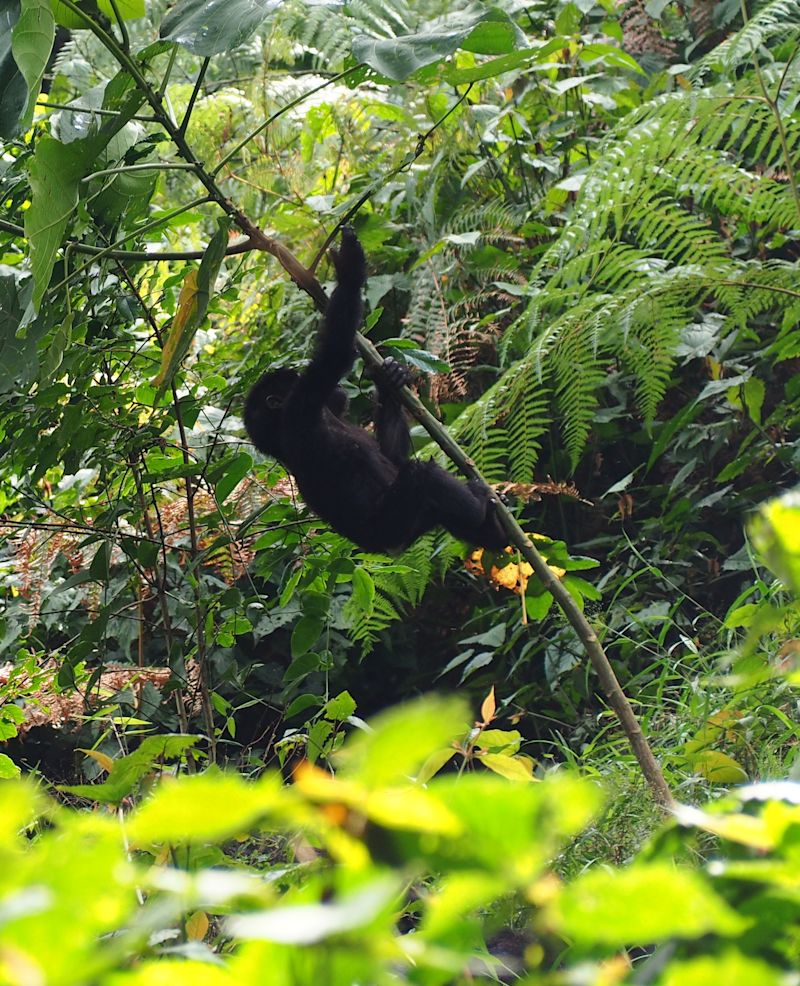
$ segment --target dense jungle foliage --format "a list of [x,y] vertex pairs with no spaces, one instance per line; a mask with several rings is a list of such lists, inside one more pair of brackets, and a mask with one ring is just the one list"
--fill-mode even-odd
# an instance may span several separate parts
[[[798,701],[800,638],[800,329],[800,4],[649,0],[351,0],[0,0],[0,984],[271,983],[526,983],[791,984],[800,963]],[[308,512],[285,469],[249,444],[241,420],[244,397],[262,372],[308,358],[333,272],[327,253],[345,224],[354,227],[368,257],[366,337],[414,370],[419,397],[499,493],[601,642],[676,801],[666,819],[576,627],[518,552],[482,553],[437,529],[397,556],[364,554]],[[352,419],[369,427],[373,407],[367,351],[346,380]],[[448,460],[427,429],[414,425],[414,455]]]

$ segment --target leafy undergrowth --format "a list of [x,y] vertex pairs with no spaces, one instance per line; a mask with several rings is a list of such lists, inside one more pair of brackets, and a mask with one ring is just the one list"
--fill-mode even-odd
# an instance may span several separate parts
[[[575,763],[535,773],[515,731],[496,728],[494,693],[484,700],[480,722],[465,734],[466,709],[458,699],[423,699],[380,715],[370,726],[348,715],[353,731],[317,762],[298,763],[290,784],[274,769],[253,780],[203,764],[199,735],[149,735],[134,752],[115,760],[91,751],[107,778],[102,783],[61,786],[75,808],[54,801],[28,779],[0,783],[0,982],[11,986],[91,984],[231,984],[268,982],[277,986],[407,983],[428,986],[487,982],[763,986],[793,983],[800,958],[800,852],[800,785],[788,779],[739,787],[701,807],[680,804],[663,819],[624,763],[589,778]],[[758,657],[757,642],[797,621],[800,584],[800,500],[791,494],[767,504],[750,528],[753,541],[789,591],[749,611],[750,639],[730,663],[729,684],[752,694],[796,688],[799,674],[786,663],[771,672]],[[673,756],[695,770],[693,783],[737,780],[743,769],[733,754],[754,727],[731,706],[706,719]],[[610,740],[591,751],[610,765],[614,748]],[[762,699],[762,709],[789,728],[792,721]],[[771,762],[785,776],[774,747]],[[605,804],[604,788],[617,791]]]
[[[306,763],[289,786],[273,771],[252,782],[214,769],[175,777],[165,764],[191,756],[194,737],[152,737],[134,754],[115,762],[106,783],[70,791],[104,806],[92,812],[59,806],[28,782],[6,782],[0,789],[0,979],[9,984],[215,984],[406,983],[431,984],[516,981],[539,983],[779,984],[800,959],[797,838],[800,827],[800,785],[788,783],[747,787],[702,810],[682,806],[630,864],[592,867],[562,883],[550,864],[595,818],[604,800],[600,786],[564,770],[552,773],[539,783],[509,780],[491,773],[437,774],[424,785],[411,777],[425,772],[461,733],[465,711],[457,701],[427,699],[384,715],[349,739],[338,754],[336,775]],[[697,844],[713,848],[713,860],[697,866]]]

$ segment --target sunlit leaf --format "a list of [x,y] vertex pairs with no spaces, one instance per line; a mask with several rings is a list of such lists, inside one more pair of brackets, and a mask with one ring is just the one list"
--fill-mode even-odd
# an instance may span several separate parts
[[487,753],[478,755],[477,759],[490,770],[510,780],[527,782],[532,780],[532,764],[529,760],[502,754]]
[[704,956],[689,960],[670,963],[659,980],[659,986],[709,986],[713,983],[728,986],[781,986],[786,982],[783,972],[769,965],[764,961],[731,949],[722,955]]
[[206,840],[217,841],[248,830],[282,803],[280,778],[268,773],[252,784],[234,773],[210,772],[182,777],[161,785],[155,795],[144,804],[130,819],[129,831],[132,842],[142,845],[158,842],[177,844]]
[[371,721],[372,731],[368,734],[361,732],[351,737],[337,756],[343,775],[358,780],[368,786],[383,786],[413,775],[430,754],[462,734],[469,719],[467,709],[461,701],[456,699],[421,699],[404,707],[396,708],[382,714]]
[[187,937],[190,941],[202,941],[208,932],[210,924],[207,914],[203,911],[197,911],[188,917],[185,923],[185,929]]
[[[672,937],[699,938],[711,932],[725,936],[735,936],[744,932],[750,923],[734,912],[696,873],[665,863],[634,864],[621,871],[594,869],[582,875],[565,889],[550,909],[551,918],[558,929],[574,939],[616,947],[662,941]],[[647,907],[631,907],[631,901],[647,901]]]

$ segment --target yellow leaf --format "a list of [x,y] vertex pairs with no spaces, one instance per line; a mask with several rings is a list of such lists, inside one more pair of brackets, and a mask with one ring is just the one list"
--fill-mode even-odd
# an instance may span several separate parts
[[107,773],[110,772],[114,764],[114,760],[108,755],[97,750],[79,748],[79,752],[82,752],[96,761]]
[[194,317],[198,311],[198,269],[192,269],[185,279],[180,293],[178,309],[171,325],[167,339],[163,347],[160,370],[153,383],[157,387],[162,387],[173,375],[180,361],[188,350],[200,322]]
[[361,808],[366,792],[363,786],[353,781],[343,780],[333,776],[326,771],[307,761],[302,761],[294,771],[295,788],[309,800],[326,803],[339,802],[350,807]]
[[731,757],[719,751],[706,749],[688,758],[694,770],[709,781],[713,783],[726,784],[738,784],[748,780],[748,776],[745,770]]
[[532,762],[527,758],[519,758],[502,754],[480,754],[477,759],[492,771],[510,780],[529,782],[533,780],[532,773]]
[[708,717],[703,725],[691,740],[687,741],[684,752],[689,759],[722,738],[732,742],[736,737],[732,727],[736,726],[742,715],[739,711],[728,709],[721,709]]
[[675,810],[676,819],[680,824],[702,829],[727,840],[761,850],[769,850],[774,848],[778,840],[770,832],[769,827],[763,818],[736,813],[722,816],[712,815],[692,806],[678,805]]
[[185,928],[187,938],[191,941],[202,941],[205,937],[209,928],[209,920],[205,912],[201,911],[196,911],[187,918]]
[[457,836],[462,830],[461,822],[447,807],[443,802],[425,790],[414,786],[399,788],[383,788],[369,794],[362,808],[367,817],[382,825],[396,829],[408,829],[416,831]]
[[491,690],[484,700],[481,707],[481,720],[484,724],[490,722],[494,717],[496,710],[495,688],[492,686]]

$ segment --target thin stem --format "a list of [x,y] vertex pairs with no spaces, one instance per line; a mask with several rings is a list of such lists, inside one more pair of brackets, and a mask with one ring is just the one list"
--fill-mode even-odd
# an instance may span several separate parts
[[[201,260],[205,254],[205,250],[182,251],[130,251],[113,249],[69,240],[64,245],[77,253],[87,254],[96,258],[100,255],[112,259],[119,260],[151,262],[181,260]],[[254,247],[250,240],[241,240],[226,247],[225,256],[237,255],[251,251]],[[4,220],[0,219],[0,230],[8,232],[24,239],[24,228]],[[131,238],[129,233],[124,239]],[[208,201],[205,197],[202,201]]]
[[170,53],[170,57],[158,90],[159,97],[163,98],[166,92],[169,80],[171,76],[177,55],[178,48],[175,44]]
[[[193,571],[190,578],[194,600],[198,664],[200,671],[200,688],[201,706],[209,743],[209,758],[211,763],[216,763],[216,740],[213,711],[210,694],[209,675],[205,635],[205,614],[197,565],[200,554],[194,503],[197,489],[191,477],[185,476],[187,513]],[[163,347],[163,336],[150,308],[140,293],[132,277],[122,265],[118,265],[119,272],[133,293],[158,343]],[[184,464],[189,465],[191,461],[190,448],[178,392],[173,379],[170,384],[172,396],[173,410],[180,437],[180,449]]]
[[[72,112],[80,112],[92,114],[96,114],[101,116],[120,117],[119,111],[110,110],[101,108],[77,106],[70,104],[63,104],[50,102],[38,101],[36,106],[57,110]],[[158,121],[152,116],[134,115],[129,118],[138,121],[152,123]]]
[[208,67],[211,59],[207,56],[203,61],[185,112],[184,117],[180,125],[179,130],[182,136],[185,136],[193,109],[198,96]]
[[149,171],[185,170],[194,171],[194,167],[190,164],[177,162],[173,163],[153,162],[139,164],[129,165],[106,169],[94,172],[80,180],[83,182],[89,182],[98,178],[110,175]]
[[122,48],[126,52],[130,52],[130,44],[128,32],[118,6],[117,0],[110,0],[111,5],[118,27],[120,31]]

